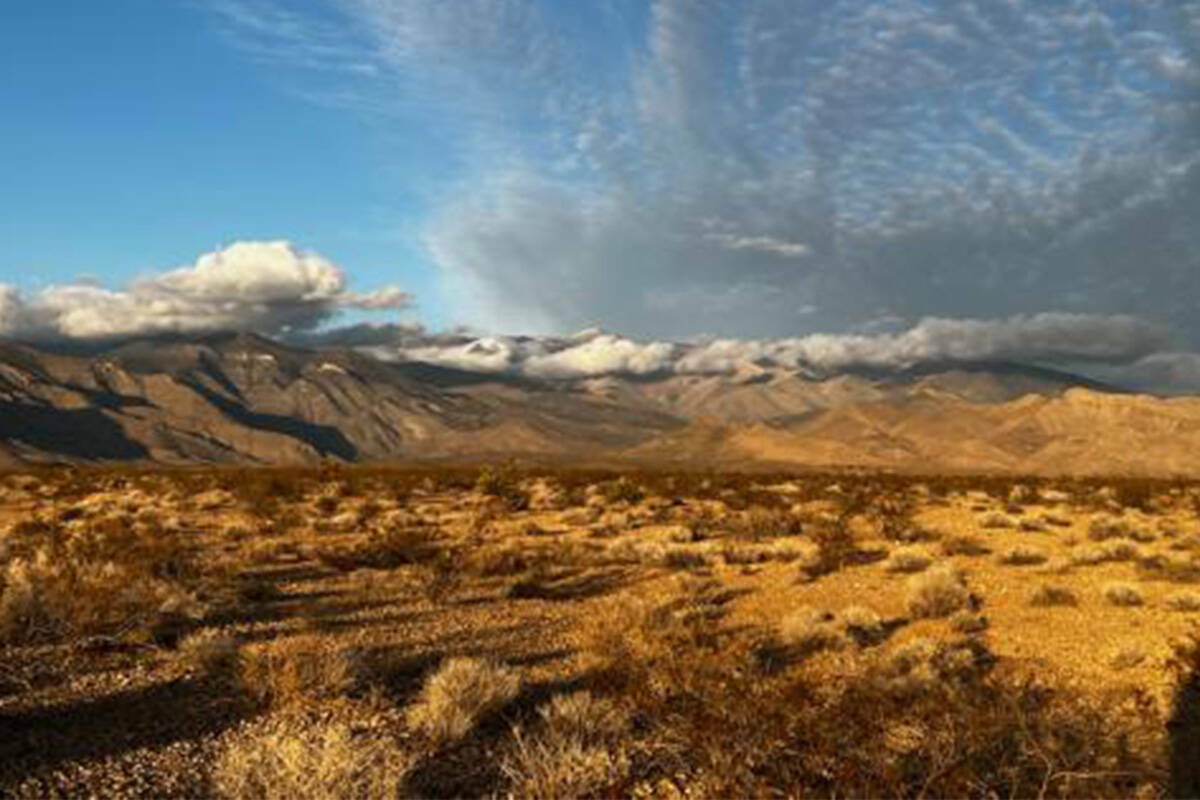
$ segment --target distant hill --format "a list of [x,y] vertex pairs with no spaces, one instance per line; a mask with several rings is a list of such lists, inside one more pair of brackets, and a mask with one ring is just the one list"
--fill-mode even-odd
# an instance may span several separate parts
[[419,363],[392,363],[353,349],[295,347],[251,334],[153,337],[83,350],[0,343],[0,465],[53,460],[273,464],[312,462],[325,457],[362,461],[527,456],[588,460],[619,459],[691,465],[862,466],[906,470],[952,470],[1056,473],[1200,474],[1200,398],[1162,398],[1133,394],[1065,373],[1021,364],[929,364],[902,372],[860,371],[820,377],[796,371],[748,366],[735,374],[543,379],[467,371]]

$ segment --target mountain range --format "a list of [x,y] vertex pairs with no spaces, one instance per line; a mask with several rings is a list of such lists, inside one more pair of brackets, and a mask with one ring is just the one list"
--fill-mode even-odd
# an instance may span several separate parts
[[974,471],[1055,474],[1195,474],[1200,471],[1200,398],[1133,394],[1067,373],[1016,363],[927,364],[901,371],[851,371],[826,376],[747,363],[731,373],[548,378],[468,371],[425,363],[390,361],[351,347],[299,347],[248,333],[142,338],[82,351],[16,342],[0,343],[0,464],[127,461],[177,465],[201,463],[294,464],[329,458],[351,461],[422,461],[514,457],[587,463],[629,462],[686,466],[819,468],[847,466],[914,471]]

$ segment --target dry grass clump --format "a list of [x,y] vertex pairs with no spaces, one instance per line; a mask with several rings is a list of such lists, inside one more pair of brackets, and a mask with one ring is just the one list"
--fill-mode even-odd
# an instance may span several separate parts
[[521,679],[518,673],[504,666],[480,659],[457,657],[446,660],[437,671],[428,676],[418,697],[408,709],[408,720],[411,726],[437,742],[458,740],[470,733],[478,721],[502,708],[513,700],[520,692]]
[[1024,546],[1015,546],[1005,550],[998,558],[999,563],[1012,566],[1023,566],[1043,564],[1047,561],[1047,556],[1041,551]]
[[321,722],[289,717],[272,719],[257,730],[246,730],[231,738],[218,755],[212,774],[212,786],[218,796],[238,800],[341,800],[346,797],[367,800],[391,800],[399,796],[413,762],[391,737],[368,728],[339,721]]
[[106,518],[72,531],[34,526],[6,537],[6,558],[0,565],[0,643],[20,643],[56,640],[91,634],[107,634],[150,629],[170,616],[200,616],[204,611],[189,588],[194,576],[190,553],[177,535],[150,526],[130,524],[124,520]]
[[1099,542],[1117,538],[1133,538],[1134,527],[1128,520],[1104,516],[1100,516],[1092,519],[1089,524],[1087,534],[1089,539]]
[[193,673],[203,678],[232,682],[236,680],[240,672],[241,654],[239,642],[234,636],[218,629],[207,628],[185,636],[178,644],[178,655]]
[[239,667],[239,680],[244,691],[258,701],[275,706],[294,706],[318,700],[344,696],[356,688],[365,677],[362,663],[356,652],[340,648],[319,635],[307,634],[252,645],[243,649]]
[[599,697],[586,690],[566,695],[559,695],[538,709],[540,724],[531,731],[515,727],[511,749],[500,768],[510,783],[510,791],[519,797],[552,799],[566,797],[603,796],[614,793],[627,779],[632,764],[622,741],[629,733],[631,718],[627,709],[606,698]]
[[976,557],[990,554],[992,551],[977,538],[969,536],[957,536],[944,539],[941,543],[941,552],[947,557],[958,556]]
[[1121,582],[1108,582],[1103,588],[1102,593],[1106,600],[1113,605],[1127,607],[1144,605],[1144,597],[1138,588],[1132,584]]
[[932,556],[922,548],[910,547],[901,547],[891,552],[885,563],[885,567],[889,572],[912,573],[921,572],[930,566],[934,560]]
[[400,566],[426,563],[439,557],[441,547],[436,531],[426,527],[413,526],[374,532],[351,545],[319,547],[314,550],[314,556],[323,563],[340,571],[348,572],[363,568],[382,569],[392,569]]
[[946,617],[961,609],[968,602],[969,592],[960,573],[949,565],[938,565],[919,575],[915,575],[909,579],[907,605],[910,614],[916,617]]
[[1012,529],[1017,527],[1017,522],[1012,518],[1004,514],[994,512],[984,517],[980,522],[981,527],[987,529]]
[[1078,606],[1078,597],[1072,590],[1066,587],[1044,584],[1035,591],[1030,600],[1030,605],[1041,607],[1064,606]]
[[1171,610],[1181,612],[1191,612],[1200,611],[1200,595],[1188,593],[1171,596],[1165,600],[1165,606]]
[[1132,561],[1140,558],[1142,554],[1141,549],[1131,542],[1122,540],[1106,542],[1101,545],[1095,545],[1080,547],[1072,551],[1070,555],[1070,563],[1075,566],[1092,566],[1111,562]]
[[888,635],[888,628],[879,614],[872,609],[858,605],[845,608],[840,615],[840,619],[846,634],[860,647],[870,646],[884,641]]
[[768,509],[755,507],[742,514],[734,516],[726,523],[725,528],[729,536],[754,540],[799,536],[804,533],[804,522],[801,516],[789,510],[777,509]]
[[779,643],[798,657],[802,657],[826,650],[839,650],[845,647],[847,640],[843,627],[833,613],[819,611],[809,607],[802,607],[790,613],[781,619],[778,625],[777,632]]

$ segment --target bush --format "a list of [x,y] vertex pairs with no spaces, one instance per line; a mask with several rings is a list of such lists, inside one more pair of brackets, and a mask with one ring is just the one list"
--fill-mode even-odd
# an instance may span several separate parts
[[1144,599],[1139,589],[1131,584],[1118,582],[1110,582],[1103,587],[1103,595],[1111,604],[1119,606],[1139,606],[1144,604]]
[[990,554],[991,550],[975,537],[965,536],[958,536],[944,540],[941,544],[942,553],[946,556],[965,556],[976,557]]
[[241,655],[239,643],[232,635],[219,630],[210,628],[192,633],[181,640],[178,647],[179,656],[195,674],[203,678],[233,683],[240,673]]
[[1192,594],[1189,593],[1172,596],[1166,600],[1166,605],[1170,610],[1182,612],[1189,612],[1200,611],[1200,595]]
[[914,573],[922,571],[929,567],[934,560],[927,552],[922,549],[910,547],[903,547],[892,552],[885,563],[885,568],[889,571],[893,572]]
[[1044,553],[1034,549],[1022,546],[1017,546],[1008,549],[1002,553],[998,560],[1002,564],[1016,566],[1020,566],[1035,565],[1044,563],[1048,560]]
[[364,677],[361,663],[354,652],[332,647],[329,642],[317,635],[300,635],[245,647],[240,663],[240,683],[245,692],[258,701],[275,706],[292,706],[346,695],[356,688]]
[[961,609],[967,602],[969,593],[960,574],[948,565],[939,565],[922,574],[911,577],[908,583],[908,610],[914,617],[946,617]]
[[244,731],[230,740],[218,755],[212,777],[216,795],[234,800],[341,800],[346,797],[367,800],[389,800],[398,797],[413,762],[389,737],[373,732],[365,725],[355,727],[343,722],[314,722],[307,720],[284,718],[271,720],[260,730]]
[[1030,601],[1031,605],[1042,607],[1059,606],[1078,606],[1078,597],[1073,591],[1065,587],[1046,585],[1042,585],[1034,593]]
[[484,660],[462,657],[447,659],[439,669],[427,678],[419,696],[408,710],[408,720],[413,727],[437,742],[457,740],[467,736],[479,720],[500,709],[513,700],[520,691],[521,679],[517,673],[507,668]]
[[569,695],[560,695],[538,709],[542,723],[530,736],[520,728],[515,728],[512,748],[500,767],[516,796],[526,798],[556,798],[612,795],[627,778],[631,762],[622,745],[622,738],[628,733],[631,721],[628,712],[611,701],[581,690]]
[[510,511],[519,511],[527,509],[530,503],[530,494],[521,487],[519,477],[514,467],[510,465],[499,468],[486,467],[481,470],[475,483],[475,491],[483,496],[499,498]]
[[790,613],[781,619],[777,632],[780,644],[799,658],[825,650],[839,650],[845,647],[847,640],[842,626],[832,613],[818,611],[808,607],[803,607]]

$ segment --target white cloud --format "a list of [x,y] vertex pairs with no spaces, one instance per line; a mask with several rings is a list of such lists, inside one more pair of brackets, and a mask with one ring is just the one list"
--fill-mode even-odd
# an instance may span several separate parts
[[752,365],[830,374],[852,368],[903,369],[921,364],[997,362],[1112,365],[1126,367],[1162,349],[1168,341],[1163,330],[1130,317],[1048,313],[995,320],[929,318],[903,332],[870,334],[818,334],[782,339],[718,339],[701,343],[640,342],[617,335],[591,332],[585,337],[489,337],[438,342],[428,341],[371,350],[383,357],[408,361],[421,361],[483,372],[507,372],[547,378],[575,378],[608,375],[646,375],[667,372],[686,374],[730,374]]
[[50,286],[27,299],[10,287],[0,289],[0,327],[7,335],[32,337],[103,338],[170,332],[195,332],[232,329],[271,333],[311,329],[342,309],[380,310],[404,308],[411,297],[393,286],[362,295],[347,290],[345,272],[321,255],[299,250],[288,242],[237,242],[218,251],[200,256],[195,264],[135,281],[118,290],[91,285]]
[[575,346],[544,355],[530,357],[521,364],[525,374],[548,377],[572,377],[617,374],[645,375],[670,370],[676,347],[664,342],[640,343],[614,335],[599,335]]

